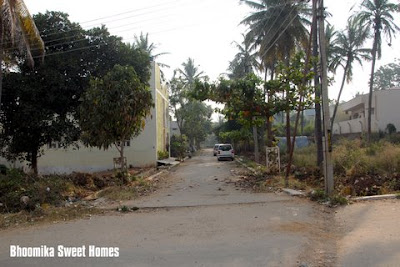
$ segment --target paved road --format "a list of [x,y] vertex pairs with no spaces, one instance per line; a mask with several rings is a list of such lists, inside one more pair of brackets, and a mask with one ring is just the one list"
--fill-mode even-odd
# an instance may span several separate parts
[[400,213],[400,200],[384,200],[382,201],[372,201],[362,202],[341,208],[337,212],[335,217],[337,226],[342,235],[338,243],[338,265],[343,266],[400,266],[400,233],[399,229]]
[[[239,190],[227,182],[235,178],[232,174],[232,170],[238,168],[235,162],[218,162],[209,149],[201,154],[182,164],[169,175],[170,185],[153,195],[128,204],[148,208],[136,213],[123,214],[115,213],[93,217],[89,220],[82,220],[24,229],[9,230],[0,232],[0,266],[175,266],[298,266],[302,261],[312,265],[331,266],[335,264],[336,244],[325,240],[335,240],[335,236],[327,236],[330,212],[321,212],[321,207],[302,199],[269,193],[256,194]],[[43,245],[54,247],[58,245],[71,246],[83,246],[119,247],[119,257],[115,258],[32,258],[9,258],[10,245],[18,245],[24,247],[37,247]]]

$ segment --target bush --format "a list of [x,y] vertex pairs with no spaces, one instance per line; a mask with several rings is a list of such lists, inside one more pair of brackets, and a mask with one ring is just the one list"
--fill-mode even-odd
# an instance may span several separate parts
[[309,194],[311,200],[314,201],[322,202],[327,200],[328,199],[327,195],[326,195],[324,190],[318,189],[314,190]]
[[[0,208],[0,212],[14,212],[19,211],[22,209],[32,210],[45,203],[53,205],[60,205],[64,199],[63,193],[67,190],[69,181],[63,176],[54,175],[42,177],[35,177],[27,176],[20,171],[13,169],[11,169],[7,175],[0,175],[0,201],[3,205]],[[26,205],[22,204],[20,200],[22,196],[26,196],[30,199]]]
[[169,158],[169,152],[167,151],[158,151],[158,159],[160,160]]
[[330,204],[334,206],[339,205],[347,205],[348,203],[348,202],[347,198],[344,197],[340,195],[332,195],[334,196],[330,197]]
[[5,165],[1,164],[0,165],[0,174],[6,175],[8,171],[8,169]]
[[386,130],[389,134],[390,135],[397,132],[397,130],[395,126],[393,125],[395,124],[389,123],[388,125],[387,123]]
[[182,135],[183,136],[175,136],[175,135],[171,137],[171,156],[175,157],[179,159],[183,159],[185,157],[186,153],[186,152],[189,148],[186,136]]

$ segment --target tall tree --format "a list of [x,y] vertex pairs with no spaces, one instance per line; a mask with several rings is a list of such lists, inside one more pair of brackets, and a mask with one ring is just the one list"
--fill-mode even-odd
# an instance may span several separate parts
[[370,49],[362,48],[364,42],[368,35],[365,25],[359,24],[354,18],[350,18],[347,23],[346,30],[337,34],[336,46],[334,48],[334,57],[331,62],[332,68],[335,69],[340,65],[343,69],[343,75],[340,89],[338,95],[333,113],[331,120],[331,128],[332,130],[340,99],[344,86],[346,80],[348,84],[352,80],[353,72],[353,63],[357,62],[362,65],[363,60],[370,60]]
[[[41,147],[52,142],[57,142],[61,148],[78,139],[79,131],[74,115],[76,108],[79,104],[80,95],[88,83],[88,74],[82,66],[84,52],[80,49],[86,44],[78,41],[84,38],[85,34],[81,27],[77,24],[70,22],[67,14],[58,12],[49,12],[45,14],[38,14],[34,16],[35,23],[42,33],[43,39],[46,44],[46,52],[53,55],[48,57],[46,61],[32,69],[25,64],[23,60],[18,61],[18,71],[6,74],[4,81],[4,92],[3,111],[0,118],[3,129],[0,135],[4,156],[9,159],[21,159],[30,162],[34,172],[37,173],[37,159],[43,152]],[[71,49],[76,51],[69,53],[64,53]],[[71,30],[74,34],[68,34]]]
[[204,72],[199,70],[199,66],[195,64],[194,59],[193,59],[189,57],[186,62],[182,62],[183,69],[179,69],[177,70],[180,75],[181,73],[181,78],[185,85],[188,91],[189,90],[193,89],[194,83],[196,79],[198,79],[205,78],[204,73]]
[[[120,154],[121,169],[125,171],[126,167],[124,157],[124,151],[125,141],[140,134],[145,124],[145,119],[153,105],[151,93],[148,84],[143,84],[140,80],[133,67],[116,65],[110,72],[101,79],[95,79],[91,81],[90,87],[84,95],[80,110],[80,125],[82,129],[82,139],[87,145],[103,149],[107,149],[114,144]],[[149,68],[149,66],[143,66],[143,68]]]
[[70,21],[67,14],[59,12],[47,12],[44,14],[40,13],[34,16],[35,23],[42,34],[48,56],[44,62],[36,66],[34,70],[25,65],[23,60],[18,60],[18,71],[6,73],[4,81],[4,93],[3,109],[0,119],[3,129],[0,133],[0,140],[3,149],[2,154],[9,159],[18,159],[25,160],[31,163],[33,171],[37,172],[37,159],[44,153],[43,146],[57,141],[58,147],[63,148],[78,140],[80,132],[77,111],[83,93],[89,85],[90,78],[94,76],[102,77],[117,63],[133,66],[141,82],[147,83],[150,77],[150,68],[139,67],[149,63],[149,55],[142,50],[138,50],[122,43],[121,38],[109,34],[106,28],[98,28],[85,31],[76,23]]
[[373,44],[371,53],[372,55],[372,62],[369,86],[368,111],[368,117],[367,136],[369,142],[371,136],[372,102],[373,87],[376,59],[381,59],[382,49],[382,35],[388,39],[390,44],[392,40],[392,36],[400,29],[394,22],[393,13],[398,12],[398,5],[392,3],[388,0],[364,0],[361,5],[361,10],[355,16],[359,23],[372,31],[373,39]]
[[[242,44],[234,42],[239,51],[235,56],[233,60],[230,64],[230,69],[233,74],[229,75],[231,79],[241,79],[245,78],[249,74],[254,73],[253,69],[259,65],[257,61],[257,54],[253,52],[251,46],[250,42],[246,42],[244,34],[243,36],[244,40]],[[255,124],[256,119],[254,117],[252,123],[254,150],[255,161],[259,163],[259,148],[258,131],[256,123]]]
[[256,11],[245,18],[241,23],[249,26],[249,30],[246,36],[246,40],[254,42],[255,45],[259,47],[260,56],[263,61],[267,58],[272,56],[284,61],[288,62],[290,56],[295,51],[296,47],[306,44],[308,32],[305,26],[311,23],[305,18],[311,14],[309,6],[301,1],[297,2],[290,0],[260,0],[256,1],[240,0]]
[[[144,34],[141,32],[139,36],[135,35],[134,37],[134,41],[133,45],[135,48],[139,48],[142,49],[147,52],[150,56],[150,60],[153,61],[154,61],[159,57],[163,55],[170,54],[166,52],[163,52],[155,54],[154,55],[154,51],[157,49],[157,45],[154,45],[156,44],[150,42],[149,39],[148,33]],[[167,65],[160,63],[156,62],[161,66],[167,66]]]
[[189,141],[189,145],[192,147],[200,148],[200,142],[204,141],[207,135],[207,134],[211,133],[211,116],[213,112],[212,108],[201,102],[196,100],[192,100],[178,110],[179,117],[182,118],[182,131],[187,137]]
[[[0,63],[2,67],[5,57],[11,54],[16,50],[17,50],[25,54],[25,59],[30,66],[33,66],[34,62],[33,55],[31,54],[37,55],[43,58],[44,54],[44,44],[40,36],[40,34],[23,0],[0,0]],[[3,73],[3,69],[1,66],[0,71],[0,109],[1,107],[2,85]]]
[[232,79],[238,79],[246,77],[246,74],[253,73],[253,69],[259,66],[259,64],[257,60],[258,54],[254,52],[251,46],[250,42],[246,42],[245,35],[241,35],[243,36],[243,41],[241,44],[235,41],[233,43],[238,50],[238,51],[235,55],[233,60],[229,64],[228,70],[231,72],[227,75]]
[[393,87],[400,87],[400,67],[399,60],[398,58],[395,62],[382,66],[375,72],[374,81],[374,90],[384,90],[389,89]]
[[[289,0],[257,0],[259,1],[241,0],[255,11],[245,18],[241,23],[249,26],[249,30],[246,36],[246,40],[254,42],[254,46],[259,46],[259,54],[264,67],[272,66],[273,69],[276,66],[275,61],[282,60],[289,66],[290,57],[295,52],[297,47],[306,47],[308,32],[305,26],[311,23],[305,18],[312,14],[308,5],[302,1],[296,2]],[[286,134],[288,145],[287,153],[289,152],[290,142],[290,110],[286,110]],[[282,92],[286,94],[288,103],[290,102],[288,92]]]

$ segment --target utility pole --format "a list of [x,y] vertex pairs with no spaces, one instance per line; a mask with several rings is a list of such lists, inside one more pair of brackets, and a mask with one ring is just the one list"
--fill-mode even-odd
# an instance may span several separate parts
[[326,42],[325,37],[325,29],[324,22],[325,18],[324,13],[324,4],[323,0],[319,0],[318,12],[319,30],[320,49],[321,69],[321,86],[322,101],[323,113],[324,135],[323,144],[324,142],[324,165],[325,191],[328,195],[332,194],[334,187],[333,177],[332,154],[332,148],[330,119],[329,104],[328,89],[327,66]]
[[[318,70],[319,66],[318,62],[314,61],[313,66],[315,75],[314,78],[315,93],[315,97],[318,101],[315,104],[315,141],[317,145],[317,164],[322,173],[323,167],[323,157],[322,126],[321,105],[320,101],[321,99],[321,95],[320,74]],[[318,14],[317,9],[317,0],[313,0],[312,6],[313,14],[313,26],[312,32],[314,33],[313,38],[313,58],[317,58],[319,53],[318,44],[318,22],[316,18]]]

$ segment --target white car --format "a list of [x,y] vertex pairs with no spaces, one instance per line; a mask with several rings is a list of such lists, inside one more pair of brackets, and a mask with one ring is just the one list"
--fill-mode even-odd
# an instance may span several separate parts
[[215,144],[213,150],[213,156],[216,156],[218,151],[218,148],[220,144]]
[[218,147],[217,153],[217,157],[218,161],[222,160],[223,159],[231,159],[233,162],[234,158],[234,150],[231,144],[220,144]]

